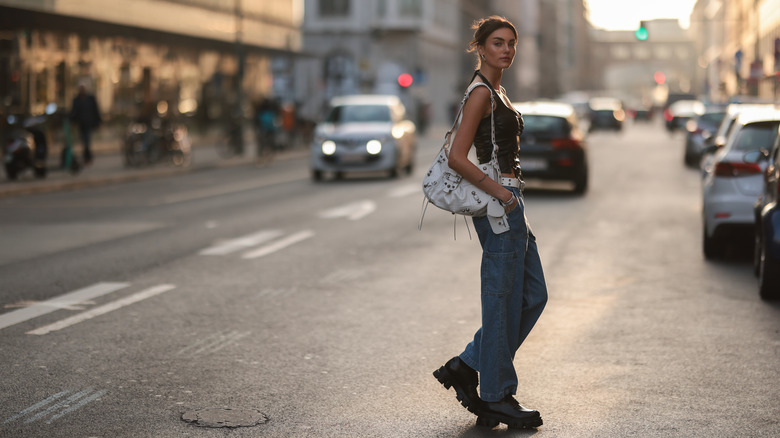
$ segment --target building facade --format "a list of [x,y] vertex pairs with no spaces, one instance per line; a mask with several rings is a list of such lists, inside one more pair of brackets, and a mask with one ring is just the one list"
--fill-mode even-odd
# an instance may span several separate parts
[[646,40],[639,40],[634,31],[606,31],[595,28],[592,32],[592,56],[591,73],[602,82],[592,88],[622,98],[632,106],[647,106],[664,104],[669,93],[690,93],[695,91],[696,65],[697,50],[688,29],[683,29],[676,19],[658,19],[644,22],[647,35]]
[[301,53],[300,23],[302,16],[302,3],[298,0],[115,0],[108,2],[97,0],[0,0],[0,108],[5,112],[40,113],[49,102],[67,108],[79,84],[86,84],[95,94],[106,120],[121,122],[148,107],[162,107],[203,121],[218,120],[237,110],[236,103],[243,103],[242,109],[261,96],[290,94],[293,59]]
[[759,97],[769,100],[780,100],[779,78],[780,72],[780,0],[698,0],[691,16],[691,27],[694,32],[697,46],[701,55],[698,61],[699,90],[714,100],[724,100],[736,95],[745,95]]

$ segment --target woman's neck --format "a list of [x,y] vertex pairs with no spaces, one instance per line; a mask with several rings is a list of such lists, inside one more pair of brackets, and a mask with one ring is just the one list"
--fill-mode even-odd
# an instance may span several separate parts
[[502,70],[492,68],[486,65],[482,65],[479,70],[496,90],[500,90],[501,88]]

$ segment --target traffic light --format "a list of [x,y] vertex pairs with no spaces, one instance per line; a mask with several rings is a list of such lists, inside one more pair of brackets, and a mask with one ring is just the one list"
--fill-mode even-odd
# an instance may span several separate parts
[[403,73],[398,76],[397,81],[399,85],[403,88],[407,88],[411,86],[413,83],[414,79],[412,75],[408,73]]
[[653,76],[654,77],[654,81],[659,85],[661,85],[665,84],[666,80],[666,78],[665,74],[661,71],[656,71]]
[[640,25],[636,31],[635,32],[635,36],[637,40],[641,41],[645,41],[648,39],[649,35],[645,21],[640,21]]

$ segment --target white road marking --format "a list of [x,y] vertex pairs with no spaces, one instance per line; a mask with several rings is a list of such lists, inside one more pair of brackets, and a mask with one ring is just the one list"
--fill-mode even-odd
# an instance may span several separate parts
[[271,179],[253,180],[246,182],[242,182],[230,185],[195,190],[166,197],[159,201],[149,203],[150,206],[164,205],[212,197],[265,187],[281,183],[287,183],[304,179],[300,176],[284,175],[279,177]]
[[241,256],[245,259],[252,259],[261,257],[272,253],[294,244],[312,237],[315,233],[310,230],[305,230],[276,241],[270,244],[246,253]]
[[283,232],[276,230],[264,230],[258,232],[212,245],[212,246],[202,250],[198,253],[201,255],[226,255],[239,250],[249,248],[260,244],[280,236]]
[[362,200],[323,211],[318,214],[322,218],[334,218],[345,217],[350,220],[358,220],[366,216],[376,210],[376,203],[370,200]]
[[175,288],[177,286],[164,284],[152,287],[140,292],[95,308],[90,310],[42,327],[28,332],[26,334],[44,335],[73,325],[90,319],[119,309],[129,305],[152,297],[163,293]]
[[[31,414],[33,415],[23,421],[26,424],[32,423],[50,415],[46,423],[50,423],[73,411],[74,411],[99,398],[106,394],[107,390],[94,391],[91,389],[86,389],[75,393],[71,390],[66,390],[56,394],[21,411],[5,420],[2,424],[7,424]],[[69,395],[71,395],[63,400],[59,400]],[[52,402],[53,405],[49,406]]]
[[129,283],[102,282],[38,303],[26,308],[0,315],[0,329],[2,329],[63,308],[72,308],[89,300],[118,290],[129,286]]
[[403,197],[414,194],[422,194],[422,184],[409,184],[394,188],[388,194],[388,196],[394,198]]
[[218,351],[251,334],[251,332],[242,332],[232,331],[226,334],[218,333],[208,337],[199,340],[192,345],[184,348],[177,353],[179,355],[185,355],[189,357],[193,357],[201,353],[213,353]]

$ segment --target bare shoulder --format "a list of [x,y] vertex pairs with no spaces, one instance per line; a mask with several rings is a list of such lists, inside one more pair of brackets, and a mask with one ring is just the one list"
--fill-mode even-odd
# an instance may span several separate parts
[[489,114],[490,110],[491,94],[490,88],[482,82],[475,79],[470,85],[470,87],[476,84],[483,84],[475,87],[471,91],[464,107],[464,111],[468,108],[481,109],[483,114]]

